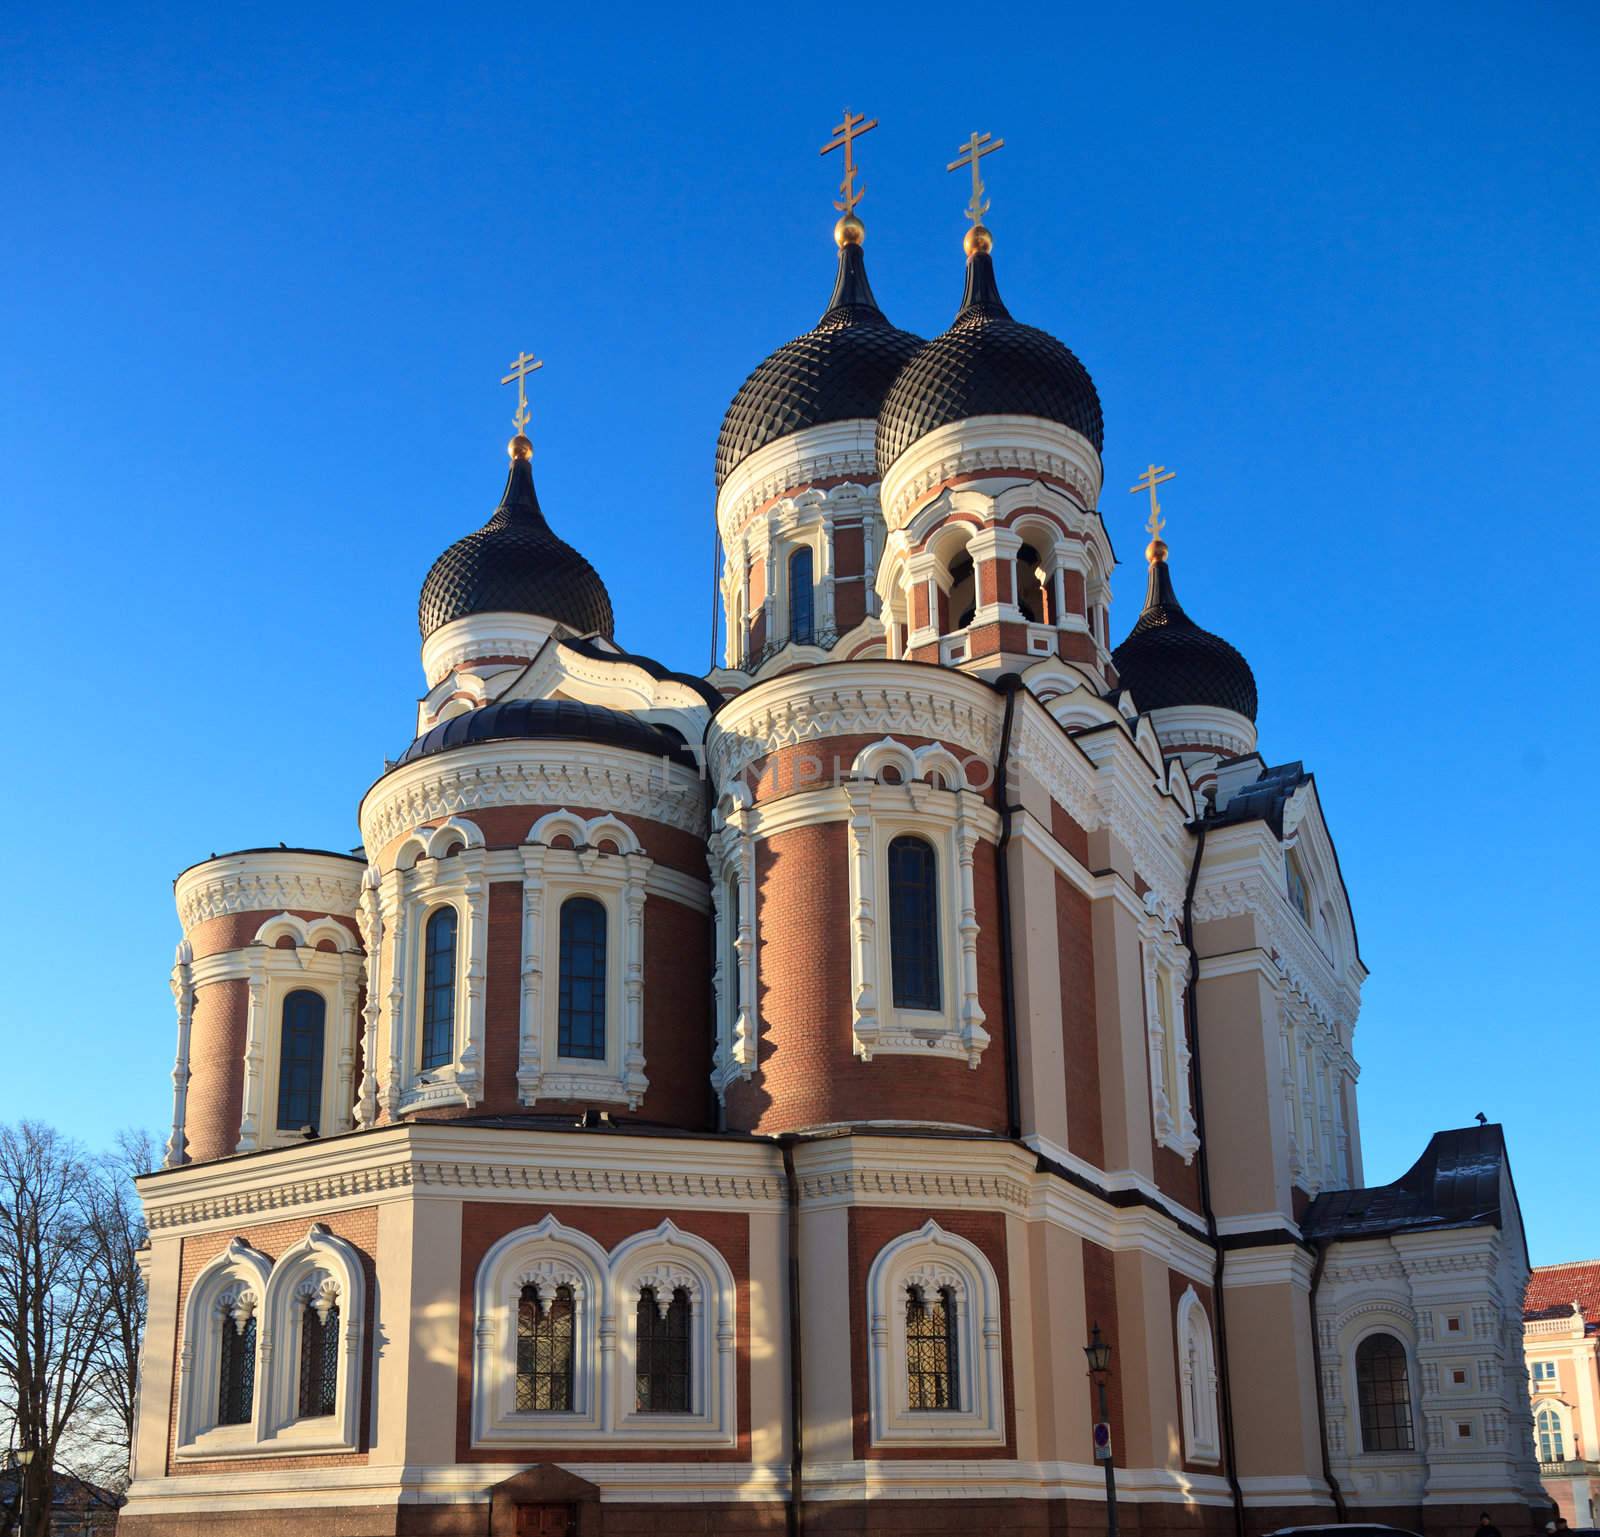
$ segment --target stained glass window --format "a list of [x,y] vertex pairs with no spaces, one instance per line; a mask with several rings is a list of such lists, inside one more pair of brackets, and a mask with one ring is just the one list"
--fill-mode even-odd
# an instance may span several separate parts
[[301,988],[288,994],[283,1004],[280,1048],[277,1129],[297,1132],[308,1125],[320,1131],[320,1117],[326,1007],[322,994]]
[[1404,1346],[1392,1335],[1381,1333],[1369,1336],[1359,1344],[1356,1354],[1356,1376],[1363,1449],[1367,1452],[1412,1451],[1414,1443],[1407,1362]]
[[691,1312],[689,1294],[682,1288],[675,1289],[664,1315],[659,1307],[655,1288],[642,1287],[637,1307],[636,1408],[643,1413],[688,1413],[691,1409]]
[[914,1411],[945,1411],[959,1408],[959,1395],[955,1297],[951,1288],[943,1288],[930,1298],[919,1285],[906,1288],[906,1355],[909,1408]]
[[517,1317],[516,1409],[520,1412],[564,1412],[573,1409],[575,1325],[574,1295],[570,1286],[560,1285],[546,1304],[541,1304],[535,1286],[522,1287]]
[[603,1060],[606,1055],[606,968],[607,916],[603,905],[592,897],[573,897],[562,905],[560,916],[559,1029],[558,1052],[561,1057]]
[[889,889],[890,936],[893,1001],[896,1007],[937,1011],[941,1006],[938,923],[937,860],[932,845],[915,836],[899,836],[890,842],[887,858]]
[[456,992],[456,951],[458,920],[456,910],[449,906],[439,908],[429,918],[425,927],[421,1068],[425,1070],[443,1065],[453,1060]]

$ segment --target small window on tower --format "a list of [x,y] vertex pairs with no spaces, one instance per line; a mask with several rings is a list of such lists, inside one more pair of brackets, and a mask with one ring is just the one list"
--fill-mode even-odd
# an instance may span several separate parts
[[809,546],[794,550],[789,562],[790,637],[796,644],[813,644],[815,637],[814,604],[813,553]]
[[895,1007],[931,1011],[941,1009],[938,920],[937,857],[931,844],[916,836],[904,835],[891,840],[887,853],[889,890],[890,943],[893,1001]]
[[606,966],[607,922],[605,909],[594,897],[573,897],[563,904],[560,915],[560,950],[558,1051],[561,1057],[603,1060],[606,1056]]
[[950,569],[951,586],[948,599],[948,611],[951,617],[953,629],[958,630],[968,627],[973,621],[976,603],[974,566],[971,558],[963,554],[951,562]]
[[1046,613],[1044,586],[1039,568],[1039,555],[1032,545],[1023,545],[1018,551],[1015,562],[1017,593],[1017,605],[1030,622],[1041,623]]
[[428,919],[425,930],[421,1056],[420,1065],[424,1071],[447,1064],[454,1058],[457,916],[454,906],[438,908]]

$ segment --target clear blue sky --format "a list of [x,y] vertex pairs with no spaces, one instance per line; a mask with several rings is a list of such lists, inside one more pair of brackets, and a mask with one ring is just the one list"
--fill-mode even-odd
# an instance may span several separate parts
[[34,1113],[94,1142],[133,1122],[164,1131],[170,1108],[172,875],[209,851],[276,842],[350,848],[359,794],[408,739],[420,682],[414,598],[432,557],[488,514],[500,488],[512,400],[495,382],[519,347],[547,360],[534,385],[535,469],[548,515],[606,576],[624,643],[685,669],[706,666],[714,436],[728,396],[764,353],[813,322],[830,289],[836,160],[816,156],[845,103],[883,120],[862,148],[870,271],[891,318],[926,335],[944,326],[960,295],[963,182],[943,168],[973,128],[1007,139],[988,167],[1000,284],[1015,314],[1066,339],[1093,371],[1107,409],[1105,513],[1122,556],[1113,626],[1131,625],[1141,594],[1139,501],[1122,493],[1149,458],[1179,469],[1165,499],[1178,591],[1194,616],[1241,646],[1260,680],[1262,749],[1316,770],[1373,970],[1357,1040],[1368,1178],[1399,1175],[1436,1127],[1505,1120],[1536,1261],[1597,1255],[1595,825],[1584,785],[1595,757],[1596,129],[1600,10],[1588,4],[780,7],[22,4],[0,21],[0,492],[8,640],[6,953],[0,1119]]

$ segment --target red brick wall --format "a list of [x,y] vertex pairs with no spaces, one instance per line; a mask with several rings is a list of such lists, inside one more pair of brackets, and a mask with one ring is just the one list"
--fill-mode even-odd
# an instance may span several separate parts
[[[301,1217],[195,1236],[182,1239],[178,1288],[177,1322],[174,1327],[173,1376],[168,1438],[167,1474],[174,1476],[225,1471],[230,1465],[265,1471],[306,1467],[363,1466],[367,1461],[367,1451],[238,1460],[207,1458],[202,1465],[173,1461],[176,1444],[185,1303],[196,1276],[236,1236],[272,1261],[305,1239],[312,1219]],[[318,1217],[331,1231],[358,1250],[366,1282],[364,1305],[363,1380],[355,1386],[361,1401],[360,1447],[365,1448],[370,1441],[370,1399],[365,1366],[371,1360],[375,1307],[375,1256],[377,1239],[377,1208],[368,1206]],[[215,1391],[210,1384],[196,1384],[196,1391]]]
[[[854,1207],[849,1210],[848,1245],[852,1385],[853,1449],[857,1459],[964,1459],[1010,1457],[1015,1456],[1015,1395],[1011,1358],[1011,1329],[1005,1220],[1000,1213],[965,1211],[924,1211]],[[942,1228],[970,1241],[984,1253],[995,1272],[1001,1303],[1001,1353],[1004,1366],[1005,1444],[997,1446],[949,1446],[873,1448],[871,1444],[868,1350],[868,1277],[874,1259],[888,1243],[923,1226],[930,1217]]]
[[1103,1124],[1090,899],[1059,874],[1054,878],[1060,971],[1069,1150],[1099,1168],[1105,1168]]
[[[764,804],[788,795],[849,781],[851,767],[860,751],[883,740],[883,731],[829,737],[784,747],[751,762],[739,775],[740,782],[749,785],[758,804]],[[992,761],[955,744],[946,744],[959,762],[965,766],[970,788],[982,790],[986,803],[995,804],[994,769]],[[896,732],[895,740],[913,750],[929,743],[933,739]]]
[[1086,869],[1088,868],[1088,833],[1059,803],[1051,801],[1051,831],[1055,841]]
[[190,1073],[185,1112],[185,1136],[190,1160],[199,1162],[232,1154],[237,1148],[241,1122],[248,995],[248,983],[241,979],[209,983],[196,990],[190,1037]]
[[736,1286],[736,1354],[737,1441],[735,1447],[712,1449],[661,1449],[618,1446],[600,1439],[590,1448],[562,1443],[559,1450],[561,1461],[732,1462],[750,1459],[750,1302],[748,1217],[744,1214],[652,1209],[599,1209],[558,1205],[467,1202],[462,1207],[462,1251],[456,1461],[529,1463],[531,1448],[473,1448],[471,1444],[471,1404],[475,1282],[483,1257],[496,1242],[517,1229],[534,1226],[548,1215],[590,1236],[608,1250],[634,1235],[651,1230],[664,1219],[712,1244],[726,1261]]
[[[222,915],[202,921],[185,932],[195,959],[244,947],[253,943],[255,935],[266,921],[282,915],[282,909],[264,909]],[[304,909],[292,911],[293,915],[309,922],[328,917],[346,927],[359,944],[359,930],[355,918]]]
[[[1085,1238],[1082,1243],[1085,1292],[1085,1316],[1091,1328],[1098,1322],[1103,1338],[1113,1347],[1113,1363],[1118,1359],[1120,1340],[1113,1254],[1109,1251]],[[1107,1391],[1109,1413],[1115,1439],[1117,1427],[1125,1424],[1120,1374],[1114,1369],[1110,1372]],[[1084,1387],[1092,1422],[1100,1419],[1098,1394],[1093,1380],[1085,1374]]]
[[[863,1062],[853,1049],[847,834],[843,821],[785,831],[759,844],[757,854],[758,1000],[760,1023],[757,1076],[729,1086],[727,1106],[730,1127],[769,1133],[840,1121],[931,1119],[995,1131],[1005,1130],[1004,1044],[1000,1026],[998,920],[993,847],[980,841],[974,856],[974,882],[979,925],[979,997],[992,1039],[977,1070],[952,1059],[890,1055]],[[879,943],[888,943],[886,913],[878,914]]]
[[854,577],[864,574],[865,545],[863,529],[860,524],[835,525],[833,536],[834,569],[836,577]]

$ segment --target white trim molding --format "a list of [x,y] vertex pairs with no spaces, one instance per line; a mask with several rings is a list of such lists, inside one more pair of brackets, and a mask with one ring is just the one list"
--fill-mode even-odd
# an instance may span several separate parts
[[752,800],[747,786],[735,783],[721,796],[713,816],[713,829],[708,848],[717,950],[712,977],[717,1023],[717,1041],[714,1053],[711,1080],[720,1101],[732,1081],[753,1076],[758,1066],[759,1020],[757,977],[756,888]]
[[1215,1349],[1209,1317],[1193,1285],[1187,1286],[1176,1309],[1175,1327],[1180,1377],[1180,1401],[1185,1453],[1190,1461],[1215,1462],[1220,1459],[1220,1427]]
[[[271,1273],[271,1261],[236,1236],[198,1272],[191,1284],[184,1306],[179,1375],[176,1456],[235,1455],[251,1450],[257,1441],[268,1350],[263,1349],[265,1331],[258,1318]],[[218,1425],[222,1330],[233,1327],[242,1335],[253,1319],[257,1320],[252,1411],[247,1423]]]
[[[1005,1443],[1004,1392],[999,1286],[993,1268],[978,1246],[928,1220],[922,1226],[891,1241],[874,1258],[867,1280],[870,1422],[873,1446],[996,1445]],[[914,1410],[910,1405],[906,1332],[907,1294],[914,1286],[925,1293],[949,1292],[955,1308],[956,1404],[947,1411]]]

